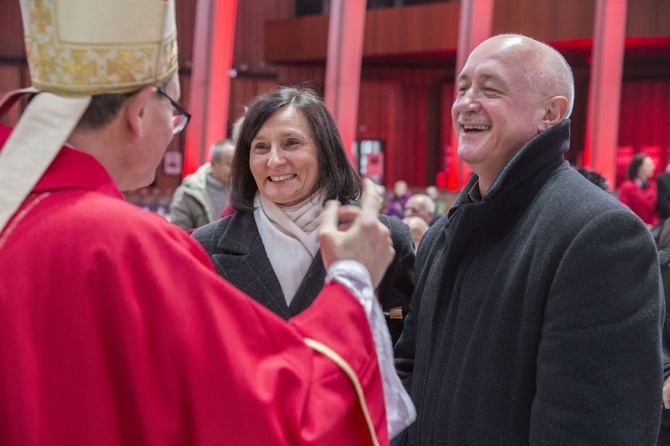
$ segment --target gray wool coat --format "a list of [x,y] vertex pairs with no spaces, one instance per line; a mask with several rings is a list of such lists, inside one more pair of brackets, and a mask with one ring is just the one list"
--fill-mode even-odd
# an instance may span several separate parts
[[[275,313],[287,320],[297,315],[310,306],[324,286],[326,272],[319,250],[314,258],[289,307],[286,302],[281,287],[268,258],[252,213],[237,213],[204,226],[193,233],[193,237],[201,243],[210,256],[218,273],[224,278]],[[380,220],[391,230],[391,237],[396,254],[393,261],[387,270],[378,288],[378,295],[393,342],[397,341],[403,328],[404,318],[409,310],[410,301],[414,288],[413,276],[415,255],[413,241],[409,228],[401,220],[380,215]]]
[[417,408],[418,420],[396,438],[393,445],[655,445],[661,409],[661,330],[664,311],[657,255],[653,239],[641,220],[613,197],[586,180],[562,158],[569,145],[569,120],[565,121],[535,137],[506,165],[480,203],[470,201],[467,192],[478,182],[474,175],[449,213],[431,228],[420,244],[416,265],[417,283],[405,329],[395,349],[397,369]]
[[211,166],[209,162],[197,168],[197,171],[185,177],[181,184],[176,190],[170,205],[170,221],[186,230],[197,228],[211,222],[220,216],[218,215],[213,215],[207,199],[207,178],[211,171]]

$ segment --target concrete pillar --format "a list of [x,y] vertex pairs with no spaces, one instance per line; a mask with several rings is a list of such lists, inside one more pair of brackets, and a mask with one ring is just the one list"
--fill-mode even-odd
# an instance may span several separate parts
[[[460,73],[470,52],[478,45],[491,35],[494,5],[494,0],[460,0],[460,11],[456,68],[455,72],[456,80]],[[466,164],[460,161],[457,154],[457,139],[456,132],[452,130],[451,135],[451,151],[448,161],[448,167],[447,188],[452,191],[460,189],[467,181],[471,172]],[[444,125],[451,125],[450,115]],[[457,90],[457,84],[454,89]]]
[[595,170],[606,178],[611,188],[615,187],[620,108],[621,89],[625,43],[627,7],[627,0],[598,0],[596,8],[593,43],[593,52],[587,114],[587,123],[583,161],[585,167]]
[[366,9],[366,0],[331,0],[330,12],[325,87],[325,102],[334,118],[340,132],[344,146],[350,160],[354,161],[352,149],[356,137],[360,82]]
[[230,70],[232,66],[237,4],[237,0],[198,0],[196,7],[196,23],[194,29],[194,43],[190,90],[188,106],[192,119],[186,130],[185,156],[183,168],[183,177],[193,172],[208,159],[209,148],[216,142],[226,137],[230,90]]

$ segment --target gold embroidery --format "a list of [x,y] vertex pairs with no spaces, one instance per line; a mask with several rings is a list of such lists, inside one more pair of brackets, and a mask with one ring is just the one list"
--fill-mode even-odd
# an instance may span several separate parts
[[72,84],[87,84],[91,77],[97,77],[97,66],[95,62],[88,57],[88,50],[70,50],[70,57],[64,59],[62,63],[63,69],[63,73],[66,77],[71,79]]
[[107,65],[108,69],[107,71],[108,75],[114,75],[118,77],[117,83],[129,84],[135,81],[137,77],[142,76],[143,78],[147,71],[147,61],[145,57],[143,57],[142,51],[128,50],[120,50],[116,52],[115,57],[109,60]]
[[30,15],[30,19],[38,34],[46,34],[53,25],[53,19],[52,10],[46,8],[42,0],[36,0],[35,6],[31,11]]
[[23,0],[23,7],[28,8],[27,15],[29,19],[25,36],[27,54],[33,85],[39,89],[47,89],[56,93],[75,93],[88,94],[125,92],[137,89],[148,84],[159,85],[175,73],[178,67],[176,32],[166,36],[160,41],[153,42],[109,43],[94,44],[83,42],[69,42],[60,38],[55,18],[59,0]]

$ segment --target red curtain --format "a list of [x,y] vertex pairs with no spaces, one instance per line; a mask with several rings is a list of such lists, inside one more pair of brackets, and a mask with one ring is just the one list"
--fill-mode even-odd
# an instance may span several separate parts
[[[634,153],[642,152],[650,154],[656,163],[656,172],[659,173],[665,170],[666,165],[670,163],[670,82],[663,80],[644,80],[640,81],[624,81],[622,85],[619,132],[619,147],[631,146]],[[628,153],[620,150],[621,154]]]

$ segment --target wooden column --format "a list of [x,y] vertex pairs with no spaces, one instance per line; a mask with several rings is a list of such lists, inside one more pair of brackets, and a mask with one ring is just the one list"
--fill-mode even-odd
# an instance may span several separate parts
[[[458,35],[457,58],[455,73],[457,79],[471,51],[491,35],[494,5],[494,0],[461,0],[460,5],[459,31]],[[458,142],[456,132],[452,128],[451,137],[451,150],[449,160],[447,183],[448,189],[453,191],[461,188],[468,180],[470,173],[469,167],[458,158],[457,149]],[[455,91],[457,91],[457,85],[455,81]],[[448,125],[451,125],[450,115]]]
[[595,170],[606,178],[611,188],[615,187],[621,88],[625,42],[627,6],[627,0],[597,0],[594,31],[593,60],[591,69],[587,117],[586,139],[583,156],[583,163],[585,167]]
[[185,156],[183,170],[183,177],[193,172],[208,159],[209,149],[215,142],[226,137],[227,127],[227,117],[230,92],[230,80],[229,73],[232,66],[237,4],[237,0],[197,0],[196,21],[194,29],[194,43],[189,102],[189,110],[193,117],[186,130]]
[[334,118],[340,132],[345,149],[349,157],[350,161],[354,161],[352,148],[356,137],[358,104],[366,9],[366,0],[332,0],[330,8],[328,43],[325,85],[325,102]]

